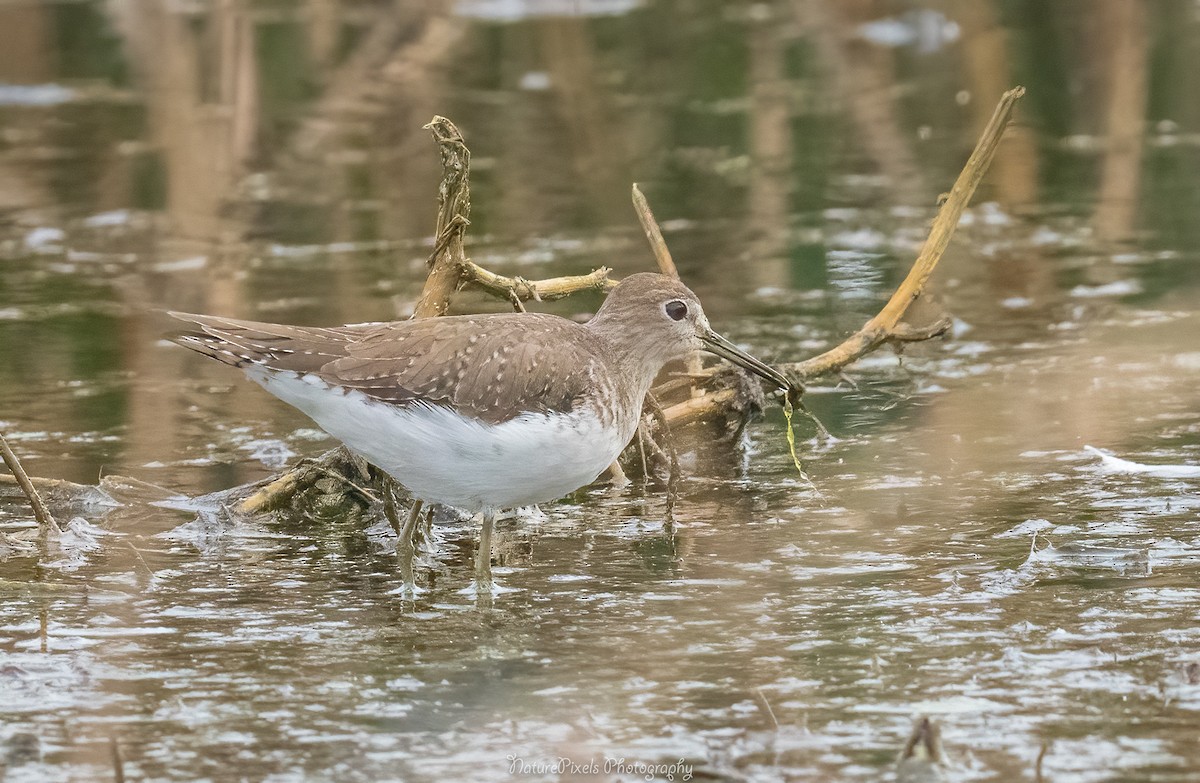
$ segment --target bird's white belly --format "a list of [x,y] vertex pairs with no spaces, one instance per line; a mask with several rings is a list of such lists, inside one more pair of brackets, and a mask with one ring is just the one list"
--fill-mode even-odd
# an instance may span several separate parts
[[360,392],[336,389],[315,376],[250,367],[246,374],[274,395],[303,411],[333,436],[399,481],[417,498],[471,511],[508,509],[553,500],[593,481],[618,456],[633,434],[604,427],[589,409],[563,414],[529,413],[497,425],[485,423],[442,407],[417,404],[400,408],[373,400]]

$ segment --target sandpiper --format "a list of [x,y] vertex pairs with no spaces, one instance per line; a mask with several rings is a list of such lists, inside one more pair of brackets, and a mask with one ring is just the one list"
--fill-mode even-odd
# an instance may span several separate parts
[[202,330],[173,337],[179,344],[241,369],[266,390],[304,412],[331,435],[403,485],[415,498],[482,514],[481,550],[477,562],[477,587],[490,587],[490,531],[497,511],[554,500],[595,480],[617,457],[635,434],[646,393],[664,364],[702,349],[727,359],[780,388],[789,388],[789,379],[713,332],[696,295],[679,281],[659,274],[639,273],[626,278],[615,287],[594,317],[584,325],[547,313],[468,315],[324,328],[270,324],[205,315],[170,313]]

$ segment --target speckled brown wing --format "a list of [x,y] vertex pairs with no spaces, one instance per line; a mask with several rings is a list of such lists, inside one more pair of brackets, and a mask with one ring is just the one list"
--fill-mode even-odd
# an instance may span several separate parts
[[283,325],[206,315],[170,312],[171,316],[200,327],[202,331],[186,333],[170,338],[179,344],[233,366],[242,367],[253,364],[302,373],[315,372],[330,361],[347,355],[347,346],[380,325],[325,328]]
[[596,349],[587,330],[565,319],[541,314],[502,314],[481,316],[459,316],[386,324],[347,345],[347,356],[329,361],[317,373],[331,383],[361,391],[374,399],[404,405],[417,401],[446,406],[489,423],[501,423],[526,412],[568,412],[589,389],[592,363],[565,363],[559,346],[572,343],[587,353]]
[[574,344],[580,352],[599,352],[591,333],[582,326],[558,317],[541,314],[506,314],[450,317],[333,328],[300,327],[171,312],[176,317],[200,326],[203,331],[174,337],[180,344],[234,366],[261,365],[277,370],[316,375],[331,384],[357,390],[374,399],[399,405],[421,402],[449,407],[489,423],[501,423],[528,411],[567,412],[591,388],[593,363],[566,362],[557,345]]

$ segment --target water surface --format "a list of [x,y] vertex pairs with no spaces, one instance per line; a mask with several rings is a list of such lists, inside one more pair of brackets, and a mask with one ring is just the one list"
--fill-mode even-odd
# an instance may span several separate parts
[[[941,725],[952,780],[1032,780],[1039,751],[1048,781],[1194,780],[1200,768],[1195,732],[1200,686],[1186,668],[1200,661],[1200,496],[1186,467],[1200,464],[1195,92],[1178,89],[1199,36],[1187,3],[1164,3],[1148,22],[1147,140],[1134,182],[1100,197],[1105,171],[1123,170],[1102,145],[1105,115],[1094,107],[1112,78],[1092,40],[1117,29],[1082,6],[1038,14],[1014,3],[963,3],[958,15],[829,16],[833,4],[762,4],[743,14],[718,4],[614,3],[565,19],[488,3],[392,14],[367,3],[326,16],[282,7],[231,10],[86,3],[5,6],[0,24],[29,44],[0,59],[0,425],[32,474],[103,486],[120,507],[99,498],[58,514],[74,521],[66,545],[37,555],[8,550],[0,562],[0,761],[6,781],[106,780],[116,737],[129,780],[562,780],[594,761],[602,779],[673,779],[762,780],[886,780],[916,715]],[[767,360],[801,360],[833,344],[874,314],[902,277],[995,95],[1019,77],[1031,88],[1013,137],[960,230],[913,321],[955,316],[948,339],[874,355],[810,389],[809,404],[837,438],[823,443],[797,422],[806,482],[790,464],[781,411],[771,410],[733,444],[702,430],[680,433],[686,476],[672,529],[659,485],[595,486],[501,524],[496,545],[505,592],[487,607],[460,593],[469,582],[475,525],[447,522],[417,568],[418,595],[404,595],[387,526],[377,514],[237,519],[208,494],[261,477],[333,445],[305,419],[228,370],[166,343],[167,307],[310,324],[396,318],[412,309],[430,248],[438,159],[420,126],[436,111],[459,121],[476,156],[471,257],[498,272],[534,278],[610,266],[623,275],[653,264],[626,203],[629,181],[643,183],[682,269],[719,329]],[[868,125],[831,87],[866,63],[892,87],[879,125]],[[988,71],[946,76],[984,49],[990,30],[1003,30],[1011,47]],[[350,62],[372,44],[389,53],[389,79],[354,80]],[[0,494],[0,531],[29,528],[25,504]],[[595,310],[599,299],[585,296],[537,308],[570,316]],[[465,293],[457,308],[503,310],[504,303]],[[838,60],[837,40],[870,57]]]

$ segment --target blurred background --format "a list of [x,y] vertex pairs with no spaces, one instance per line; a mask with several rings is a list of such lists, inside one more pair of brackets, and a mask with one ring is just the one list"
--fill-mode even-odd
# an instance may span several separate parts
[[[619,750],[645,762],[689,757],[715,779],[877,779],[920,712],[941,721],[964,779],[1029,780],[1042,742],[1053,781],[1195,780],[1197,683],[1178,672],[1200,659],[1196,482],[1102,463],[1088,444],[1155,466],[1200,461],[1200,4],[1194,0],[781,0],[755,3],[708,0],[7,0],[0,4],[0,424],[31,474],[89,483],[116,473],[157,485],[97,523],[117,536],[52,564],[0,552],[0,631],[3,764],[34,748],[29,781],[107,776],[111,734],[121,735],[132,770],[156,779],[509,779],[502,759],[516,748],[532,760]],[[470,256],[497,273],[535,278],[613,267],[617,276],[654,267],[628,198],[631,182],[641,183],[681,269],[718,328],[769,361],[798,361],[833,345],[875,313],[903,276],[1003,90],[1028,88],[991,169],[911,320],[956,317],[950,339],[872,355],[807,398],[839,440],[821,444],[797,425],[811,485],[795,476],[776,410],[738,441],[690,455],[679,529],[664,531],[659,487],[586,491],[501,534],[507,580],[524,590],[477,614],[462,596],[474,528],[454,528],[424,573],[425,597],[402,602],[385,534],[360,520],[320,519],[317,526],[213,522],[213,513],[148,505],[254,480],[333,445],[307,421],[231,371],[166,343],[169,308],[310,325],[392,319],[412,312],[431,247],[441,163],[425,125],[437,113],[457,122],[473,154]],[[600,303],[587,295],[537,308],[579,317]],[[0,503],[5,530],[29,524],[23,501]],[[506,304],[465,291],[458,310],[505,310]]]

